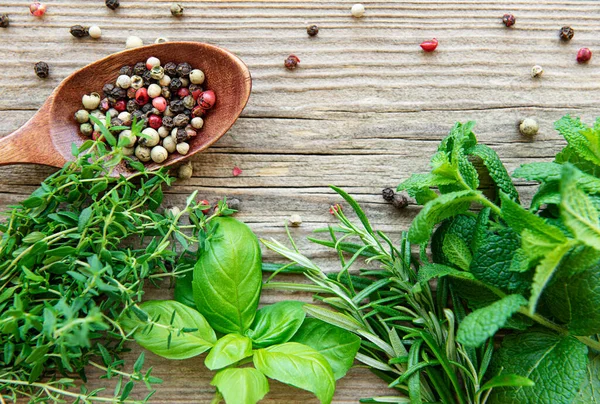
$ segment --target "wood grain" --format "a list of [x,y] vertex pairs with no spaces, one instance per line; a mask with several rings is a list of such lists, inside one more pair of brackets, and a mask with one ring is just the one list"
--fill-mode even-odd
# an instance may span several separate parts
[[[35,112],[61,80],[73,71],[104,56],[123,49],[126,36],[136,34],[149,44],[157,37],[208,42],[229,49],[248,63],[253,79],[253,93],[243,115],[226,136],[205,152],[193,157],[194,178],[177,183],[167,191],[167,204],[182,204],[187,194],[196,189],[211,201],[226,196],[241,199],[240,219],[246,221],[260,237],[284,238],[283,222],[294,212],[301,215],[305,223],[292,231],[303,251],[326,269],[336,269],[335,256],[303,240],[313,229],[334,221],[327,212],[329,204],[340,201],[327,185],[340,185],[357,197],[376,227],[397,236],[409,223],[419,209],[413,205],[401,212],[382,202],[381,188],[394,185],[414,172],[424,172],[436,145],[456,121],[476,120],[479,140],[495,148],[511,170],[526,162],[548,160],[566,143],[553,129],[553,122],[568,113],[592,122],[600,113],[600,70],[596,59],[579,66],[574,59],[580,46],[600,51],[600,3],[593,1],[516,1],[426,0],[365,2],[366,17],[353,20],[349,10],[354,1],[178,1],[186,7],[184,18],[176,19],[169,15],[169,1],[123,1],[116,13],[102,6],[100,2],[53,0],[43,21],[29,17],[25,1],[5,0],[0,10],[11,15],[11,28],[0,32],[0,134],[6,134],[18,128]],[[166,380],[152,402],[184,403],[209,402],[214,391],[209,385],[211,374],[204,370],[199,359],[171,363],[148,354],[157,374]],[[9,166],[0,168],[0,206],[4,207],[25,197],[52,170],[39,166]],[[355,369],[338,384],[335,403],[357,402],[361,397],[390,393],[383,383],[364,369]],[[266,403],[316,402],[311,395],[273,382]],[[98,25],[104,30],[102,40],[74,39],[67,30],[73,24]],[[517,128],[520,118],[534,116],[542,127],[534,140],[521,138]],[[33,73],[33,64],[41,59],[50,64],[51,78],[41,81]],[[417,44],[434,36],[441,42],[436,52],[424,55]],[[563,24],[575,28],[575,38],[569,43],[559,42],[557,34]],[[292,52],[302,60],[296,71],[283,69],[283,60]],[[515,14],[518,23],[507,30],[499,20],[506,11]],[[533,184],[519,181],[517,186],[527,200],[533,194]],[[530,78],[530,68],[537,63],[546,71],[539,80]],[[270,291],[263,296],[266,303],[291,296]],[[318,37],[308,38],[305,30],[308,23],[320,26]],[[169,297],[170,290],[149,291],[149,297]],[[244,170],[239,178],[231,175],[234,165]],[[91,378],[94,387],[107,383]],[[277,258],[266,251],[267,260]],[[309,300],[309,295],[292,295]]]

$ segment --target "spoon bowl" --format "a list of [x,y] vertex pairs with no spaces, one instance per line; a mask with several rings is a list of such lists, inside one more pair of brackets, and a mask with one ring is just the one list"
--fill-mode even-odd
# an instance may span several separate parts
[[[71,151],[71,143],[82,144],[87,138],[79,132],[79,125],[74,119],[74,113],[82,107],[82,95],[94,92],[101,94],[103,85],[107,83],[114,83],[122,66],[134,64],[154,56],[160,59],[162,64],[171,61],[176,63],[187,62],[194,68],[200,69],[205,73],[206,79],[202,87],[215,91],[216,103],[204,118],[204,125],[196,137],[189,140],[190,150],[185,156],[177,153],[170,154],[167,160],[160,164],[149,162],[145,165],[150,169],[173,165],[207,148],[225,134],[237,119],[247,103],[251,89],[251,77],[247,66],[237,57],[228,51],[210,44],[187,42],[167,42],[124,51],[111,55],[86,66],[67,77],[54,91],[34,116],[18,130],[0,140],[0,165],[19,163],[33,163],[60,167],[73,158]],[[127,175],[128,169],[124,165],[117,170],[122,174]]]

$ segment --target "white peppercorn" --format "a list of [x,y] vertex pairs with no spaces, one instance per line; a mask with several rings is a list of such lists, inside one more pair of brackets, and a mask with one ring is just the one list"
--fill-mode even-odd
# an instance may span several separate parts
[[162,146],[170,153],[172,153],[176,151],[176,141],[170,136],[168,136],[163,139]]
[[160,66],[161,62],[160,61],[157,57],[152,56],[148,58],[146,62],[146,68],[149,70],[156,66]]
[[150,77],[156,80],[161,80],[164,75],[164,68],[161,66],[154,66],[150,71]]
[[197,132],[195,131],[191,125],[187,125],[185,128],[187,139],[197,136]]
[[519,127],[521,134],[525,136],[533,136],[537,134],[539,130],[539,126],[536,120],[535,120],[531,118],[525,118],[521,123]]
[[162,126],[157,130],[159,135],[161,138],[165,138],[165,137],[169,136],[170,132],[168,128],[164,126]]
[[88,95],[84,95],[82,98],[82,103],[85,109],[90,110],[96,109],[99,105],[101,100],[100,95],[95,92]]
[[134,155],[141,161],[143,162],[147,162],[151,160],[151,155],[150,157],[151,150],[149,147],[141,146],[143,145],[138,145],[135,149]]
[[120,133],[119,138],[120,139],[126,139],[126,143],[122,146],[127,147],[133,147],[135,144],[137,139],[135,135],[133,134],[131,130],[125,130]]
[[132,123],[132,117],[130,113],[126,111],[122,111],[124,112],[119,113],[118,117],[123,123],[123,125],[128,126],[130,126]]
[[159,164],[163,162],[167,159],[169,154],[167,150],[163,147],[159,145],[156,146],[151,149],[151,157],[154,162]]
[[302,223],[302,219],[300,215],[298,214],[292,214],[289,219],[289,224],[292,226],[296,227],[301,225]]
[[89,123],[82,123],[80,126],[80,132],[85,136],[91,136],[93,132],[93,128],[91,124]]
[[204,122],[202,118],[200,117],[196,117],[191,119],[191,126],[196,129],[201,129],[203,126]]
[[171,80],[170,76],[166,75],[162,75],[164,76],[159,80],[159,85],[165,87],[163,86],[167,86],[170,84]]
[[115,109],[113,108],[109,108],[107,112],[109,115],[111,119],[117,117],[119,112]]
[[155,44],[159,44],[163,43],[168,42],[168,38],[164,37],[159,37],[155,40]]
[[77,111],[74,116],[76,121],[81,124],[89,121],[89,112],[83,109]]
[[103,119],[105,118],[105,114],[103,114],[100,110],[96,109],[92,111],[91,110],[90,115],[95,117],[99,119]]
[[543,69],[540,65],[536,65],[532,67],[531,74],[532,78],[536,78],[541,76],[542,75],[544,71]]
[[143,46],[143,41],[140,37],[134,36],[129,36],[126,41],[125,47],[126,49],[130,49],[139,47]]
[[154,98],[161,96],[162,92],[162,88],[157,84],[150,84],[147,89],[147,93],[149,97]]
[[131,81],[132,83],[131,77],[130,77],[126,75],[119,75],[116,81],[116,85],[121,88],[126,89],[128,89],[131,85]]
[[100,38],[102,33],[100,27],[95,25],[90,27],[89,26],[88,32],[90,37],[94,39],[96,39]]
[[145,137],[141,137],[139,141],[139,144],[144,146],[151,147],[156,146],[160,141],[160,137],[158,133],[155,129],[148,127],[142,131],[142,134],[147,136]]
[[144,86],[144,82],[143,78],[137,75],[135,75],[131,77],[131,82],[130,86],[136,90],[141,88]]
[[177,134],[178,128],[176,127],[171,130],[171,136],[174,141],[176,141],[177,137]]
[[365,13],[365,8],[363,4],[357,3],[358,4],[354,4],[351,9],[351,13],[353,17],[358,18],[362,17]]
[[128,156],[130,156],[134,155],[135,149],[134,147],[123,147],[122,150],[123,155]]
[[189,144],[184,142],[182,142],[177,144],[176,149],[179,154],[185,155],[189,152],[189,148],[190,148]]
[[180,179],[188,179],[192,177],[193,173],[193,168],[191,162],[187,162],[186,164],[181,165],[178,169],[177,173],[177,177]]
[[191,71],[189,75],[191,83],[194,84],[203,84],[203,83],[205,79],[205,75],[203,71],[199,69],[195,69]]

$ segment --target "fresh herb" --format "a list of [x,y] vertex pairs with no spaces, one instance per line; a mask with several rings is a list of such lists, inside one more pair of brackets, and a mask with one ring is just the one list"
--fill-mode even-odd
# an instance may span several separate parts
[[[217,372],[211,383],[218,390],[212,403],[219,403],[222,399],[231,404],[255,404],[270,391],[267,377],[313,392],[322,403],[330,403],[335,390],[335,381],[344,376],[352,364],[360,345],[360,338],[347,331],[313,318],[307,319],[303,303],[295,301],[283,301],[257,309],[262,285],[260,245],[257,238],[246,225],[232,218],[218,218],[211,221],[204,230],[205,236],[199,246],[193,276],[186,275],[178,278],[175,293],[177,301],[149,301],[139,305],[140,312],[132,310],[122,315],[120,322],[140,345],[158,355],[171,359],[189,358],[208,351],[204,362],[206,367]],[[252,363],[254,368],[241,366]],[[218,340],[214,330],[220,333]]]
[[[600,154],[600,119],[592,128],[567,115],[554,125],[569,143],[553,162],[522,165],[514,176],[541,183],[529,209],[519,204],[519,195],[501,161],[491,148],[476,143],[472,122],[456,125],[431,160],[431,173],[414,175],[399,185],[424,206],[397,245],[382,232],[374,230],[360,206],[346,192],[334,187],[356,213],[360,223],[353,223],[340,208],[333,211],[341,225],[321,230],[330,235],[330,240],[309,239],[314,242],[337,250],[342,270],[334,274],[325,274],[317,265],[300,253],[292,239],[292,249],[276,241],[263,241],[267,247],[301,267],[314,285],[269,281],[264,288],[315,291],[316,297],[336,310],[306,304],[305,311],[324,322],[344,328],[363,338],[357,358],[413,402],[476,403],[591,403],[600,395],[598,376],[600,341]],[[480,157],[496,186],[496,196],[489,197],[479,190],[479,176],[472,161]],[[363,402],[406,402],[404,397],[367,399]],[[411,243],[420,244],[420,256],[411,253]],[[495,351],[493,338],[498,338],[501,347]],[[428,281],[437,279],[435,293]],[[482,209],[477,213],[469,209],[475,204]],[[277,270],[286,273],[289,264]],[[369,264],[355,273],[353,268]],[[505,337],[496,335],[501,328]]]

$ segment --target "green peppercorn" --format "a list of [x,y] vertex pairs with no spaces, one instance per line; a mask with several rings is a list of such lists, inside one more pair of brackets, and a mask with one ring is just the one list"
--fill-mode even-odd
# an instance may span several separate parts
[[89,32],[87,27],[84,27],[80,25],[75,25],[70,28],[70,32],[72,36],[79,38],[89,36]]
[[170,7],[170,11],[173,16],[178,17],[182,16],[183,15],[184,7],[177,3],[172,3]]
[[92,135],[93,131],[93,126],[89,123],[84,123],[80,125],[80,131],[84,136],[88,137]]
[[49,75],[49,67],[47,63],[41,61],[37,63],[36,63],[34,67],[34,71],[38,77],[44,79],[48,77]]
[[0,16],[0,27],[3,28],[7,28],[9,25],[9,18],[8,14],[5,14],[5,13]]
[[74,116],[76,121],[81,124],[89,121],[89,114],[87,110],[81,109],[76,112]]

